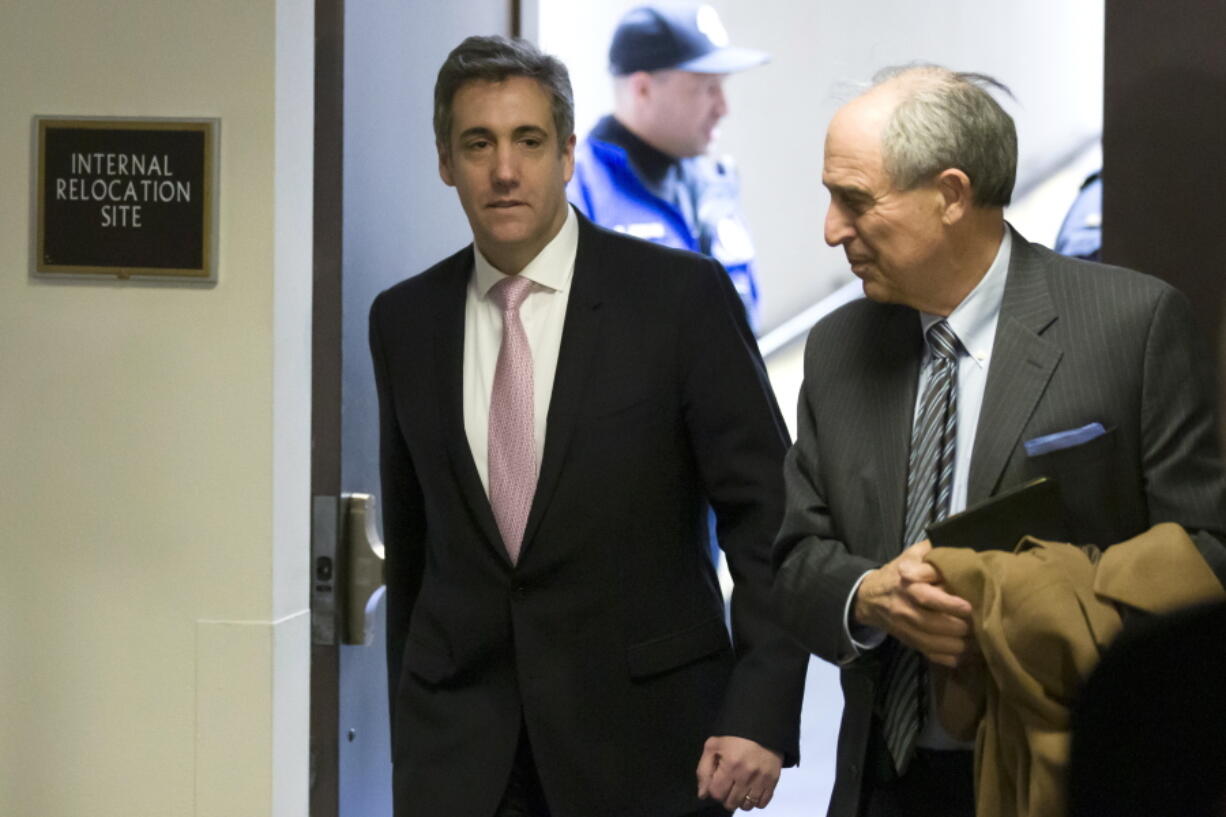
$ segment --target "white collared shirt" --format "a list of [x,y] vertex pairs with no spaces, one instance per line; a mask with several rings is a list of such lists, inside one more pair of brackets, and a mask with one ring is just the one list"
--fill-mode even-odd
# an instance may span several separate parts
[[[966,508],[970,466],[1003,297],[1012,245],[1011,231],[1006,227],[998,253],[982,279],[945,320],[958,338],[957,419],[953,481],[951,490],[949,515],[956,513]],[[918,747],[943,750],[973,748],[973,743],[957,741],[942,728],[936,712],[937,700],[930,673],[927,697],[927,715],[916,741]],[[931,373],[929,363],[931,351],[925,342],[918,393],[922,394]],[[920,312],[924,333],[943,317]]]
[[[566,220],[558,233],[518,275],[533,281],[535,285],[525,299],[519,310],[533,358],[534,416],[534,438],[538,471],[544,447],[547,415],[552,393],[578,245],[578,222],[572,208],[568,204]],[[478,473],[488,496],[488,427],[490,403],[495,371],[502,337],[502,311],[489,295],[490,289],[504,277],[474,245],[474,267],[466,294],[463,357],[463,406],[465,431]]]
[[[949,513],[956,513],[966,508],[970,464],[1003,297],[1012,245],[1011,231],[1006,228],[998,253],[981,280],[945,320],[959,340],[957,383],[957,420],[954,470]],[[923,394],[930,372],[930,350],[925,342],[917,395]],[[924,333],[943,317],[921,312],[920,317]]]

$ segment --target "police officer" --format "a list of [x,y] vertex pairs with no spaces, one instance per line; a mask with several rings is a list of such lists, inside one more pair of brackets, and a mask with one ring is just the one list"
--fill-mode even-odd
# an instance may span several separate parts
[[724,265],[744,303],[751,325],[756,325],[758,294],[753,265],[753,247],[738,203],[738,178],[729,158],[717,160],[705,155],[728,108],[722,87],[727,74],[765,63],[769,57],[764,52],[729,47],[727,34],[715,10],[707,5],[688,3],[638,7],[625,14],[615,31],[609,53],[610,70],[614,77],[615,107],[613,114],[602,118],[575,151],[575,172],[568,188],[568,198],[596,223],[640,238],[713,256]]
[[1102,194],[1103,190],[1102,171],[1098,169],[1087,177],[1061,226],[1053,250],[1062,254],[1094,261],[1100,260],[1102,237]]

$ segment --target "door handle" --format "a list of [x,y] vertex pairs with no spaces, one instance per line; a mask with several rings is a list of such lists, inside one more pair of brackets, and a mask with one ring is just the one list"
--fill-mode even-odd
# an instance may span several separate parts
[[318,645],[335,645],[339,642],[348,645],[370,645],[373,639],[372,617],[384,590],[384,546],[376,530],[375,517],[375,496],[368,494],[353,493],[337,496],[315,496],[313,504],[312,560],[312,641]]
[[372,641],[372,617],[385,588],[384,568],[385,560],[385,548],[376,530],[375,517],[375,497],[370,494],[342,494],[344,517],[343,548],[347,555],[348,578],[345,589],[343,643],[354,645],[370,645]]

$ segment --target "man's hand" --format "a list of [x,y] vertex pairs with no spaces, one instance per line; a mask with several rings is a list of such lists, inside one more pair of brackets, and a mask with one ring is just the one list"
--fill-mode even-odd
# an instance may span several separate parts
[[770,802],[781,771],[783,756],[749,739],[732,736],[718,736],[707,739],[697,769],[698,797],[721,801],[724,807],[731,811],[741,808],[748,811],[756,807],[763,808]]
[[883,630],[921,653],[934,664],[952,668],[957,666],[972,649],[970,622],[971,608],[970,603],[941,589],[942,578],[936,568],[922,559],[932,549],[929,541],[925,540],[909,547],[893,560],[868,574],[858,588],[853,607],[853,617],[861,624]]

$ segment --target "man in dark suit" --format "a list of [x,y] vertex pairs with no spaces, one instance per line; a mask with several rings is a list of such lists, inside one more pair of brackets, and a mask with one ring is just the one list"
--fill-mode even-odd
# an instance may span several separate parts
[[[523,41],[474,36],[454,50],[440,71],[435,93],[435,127],[442,180],[457,189],[475,244],[378,296],[371,310],[370,337],[379,394],[395,813],[459,817],[719,814],[769,803],[781,766],[795,763],[806,656],[768,617],[771,538],[782,516],[782,461],[787,439],[736,293],[715,261],[597,229],[567,206],[564,188],[573,170],[573,108],[565,67]],[[706,552],[708,501],[735,581],[729,639],[717,576]]]
[[1167,520],[1184,525],[1221,576],[1226,486],[1208,394],[1209,374],[1194,345],[1188,304],[1172,287],[1139,273],[1063,258],[1027,241],[1002,220],[1017,166],[1014,123],[985,89],[996,81],[930,66],[884,71],[873,88],[838,111],[826,135],[823,183],[832,195],[824,230],[828,245],[842,247],[868,298],[831,313],[808,336],[796,442],[786,461],[787,508],[776,546],[776,599],[784,625],[814,653],[841,666],[845,702],[830,815],[973,815],[970,745],[956,742],[932,717],[932,679],[972,655],[969,602],[943,590],[938,572],[922,558],[930,548],[924,528],[938,518],[1042,474],[1057,480],[1075,541],[1109,546]]

